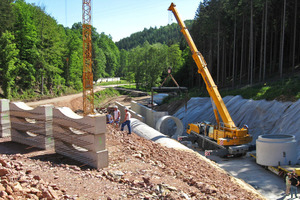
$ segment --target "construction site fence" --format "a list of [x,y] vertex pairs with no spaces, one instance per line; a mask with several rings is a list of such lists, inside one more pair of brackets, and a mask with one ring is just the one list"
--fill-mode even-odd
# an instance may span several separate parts
[[0,137],[11,137],[11,141],[47,150],[54,149],[56,153],[63,155],[98,169],[103,168],[108,166],[108,152],[106,148],[106,116],[100,114],[84,116],[80,116],[75,113],[68,107],[55,107],[51,105],[44,105],[33,108],[28,106],[22,102],[11,102],[6,99],[0,99]]

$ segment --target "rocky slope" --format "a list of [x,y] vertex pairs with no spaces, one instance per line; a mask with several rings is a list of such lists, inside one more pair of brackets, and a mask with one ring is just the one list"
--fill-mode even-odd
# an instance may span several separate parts
[[45,151],[12,142],[7,139],[1,139],[0,144],[0,175],[1,179],[0,186],[0,199],[240,199],[265,199],[245,184],[238,183],[235,179],[206,159],[194,153],[181,151],[164,147],[160,145],[144,139],[134,134],[129,136],[125,133],[120,132],[109,125],[107,136],[107,147],[109,151],[109,167],[99,170],[91,168],[73,160],[57,154],[53,151]]

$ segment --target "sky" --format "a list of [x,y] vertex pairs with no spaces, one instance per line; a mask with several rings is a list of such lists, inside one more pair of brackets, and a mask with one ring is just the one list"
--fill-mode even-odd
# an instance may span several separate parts
[[[116,42],[123,38],[128,37],[133,33],[141,31],[145,28],[156,27],[164,26],[173,23],[177,23],[175,18],[171,12],[167,10],[171,3],[175,3],[177,9],[180,16],[183,20],[194,19],[196,11],[201,0],[125,0],[92,0],[92,25],[96,28],[98,33],[104,32],[107,35],[111,35],[114,42]],[[77,22],[82,22],[82,0],[24,0],[28,3],[33,3],[38,6],[45,8],[46,13],[56,19],[58,23],[68,27],[70,27]]]

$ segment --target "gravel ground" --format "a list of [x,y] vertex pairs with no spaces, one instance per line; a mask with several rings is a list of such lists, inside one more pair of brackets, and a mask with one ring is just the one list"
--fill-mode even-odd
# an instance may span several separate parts
[[195,153],[188,152],[167,148],[153,142],[144,139],[134,134],[129,136],[115,129],[109,125],[107,135],[107,146],[109,153],[109,166],[103,169],[97,170],[55,153],[54,151],[45,151],[12,142],[8,138],[0,140],[0,174],[1,178],[0,191],[0,197],[3,199],[82,199],[240,199],[265,199],[253,189],[242,182],[237,182],[234,178],[224,171],[214,166],[211,162]]

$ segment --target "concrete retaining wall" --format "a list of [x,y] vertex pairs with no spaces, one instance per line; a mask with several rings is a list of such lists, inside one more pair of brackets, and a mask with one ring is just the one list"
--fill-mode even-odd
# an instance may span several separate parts
[[46,105],[35,108],[30,107],[22,102],[9,103],[9,100],[0,100],[0,106],[1,110],[0,117],[1,115],[0,133],[1,137],[7,137],[11,136],[12,141],[44,149],[49,149],[54,148],[56,152],[96,168],[102,168],[108,166],[108,152],[106,148],[106,115],[91,115],[83,117],[76,114],[70,109],[66,107],[56,108],[50,105]]
[[55,139],[55,151],[58,153],[87,164],[93,167],[98,168],[103,168],[108,166],[108,152],[106,148],[106,119],[105,115],[91,115],[84,117],[78,115],[74,113],[71,109],[66,107],[60,108],[53,108],[53,136]]
[[15,102],[10,104],[10,110],[11,132],[11,140],[15,142],[25,144],[31,146],[37,147],[43,149],[49,149],[53,148],[54,144],[53,136],[52,131],[52,110],[53,106],[47,105],[34,108],[28,106],[22,102]]
[[131,104],[131,109],[137,113],[143,116],[145,119],[144,123],[145,123],[150,126],[150,127],[155,128],[158,121],[161,117],[168,115],[168,112],[157,112],[145,106],[134,101],[132,101]]
[[5,99],[0,99],[0,137],[10,137],[11,135],[11,126],[9,116],[10,115],[9,110],[9,100]]
[[[120,109],[121,118],[120,122],[123,122],[124,121],[125,113],[125,107],[127,107],[118,102],[115,102],[118,107],[119,111]],[[135,118],[143,122],[145,122],[145,117],[144,117],[133,110],[132,111],[132,107],[129,111],[131,113],[131,117],[134,118]]]

